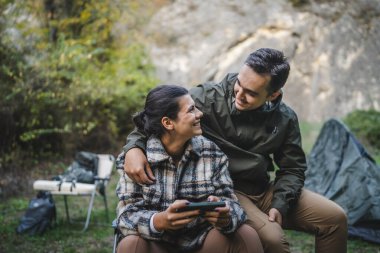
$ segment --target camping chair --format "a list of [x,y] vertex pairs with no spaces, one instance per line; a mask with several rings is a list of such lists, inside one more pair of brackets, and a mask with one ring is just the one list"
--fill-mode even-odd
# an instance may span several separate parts
[[114,156],[107,154],[97,154],[98,162],[97,175],[95,176],[95,180],[93,184],[83,183],[79,183],[65,182],[49,180],[38,180],[34,182],[33,186],[34,190],[49,191],[53,195],[63,195],[64,197],[65,207],[67,220],[70,222],[70,219],[67,201],[67,196],[91,196],[91,197],[87,212],[87,216],[83,231],[85,231],[88,227],[93,206],[95,195],[101,195],[103,198],[106,212],[107,220],[108,222],[108,210],[106,194],[105,190],[109,180],[115,160]]
[[117,221],[115,218],[112,222],[112,227],[114,230],[114,236],[113,247],[113,251],[111,252],[116,253],[117,244],[118,244],[121,238],[121,234],[117,226]]

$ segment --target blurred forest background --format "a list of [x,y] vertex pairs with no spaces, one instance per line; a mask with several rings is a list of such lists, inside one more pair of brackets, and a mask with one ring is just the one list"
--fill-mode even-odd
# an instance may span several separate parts
[[[0,223],[4,224],[0,230],[0,247],[1,252],[27,251],[32,252],[109,252],[112,244],[112,228],[90,227],[91,232],[85,236],[66,223],[42,238],[14,237],[14,230],[31,197],[36,194],[31,190],[33,181],[40,178],[47,179],[64,171],[76,152],[82,150],[117,155],[124,144],[126,136],[132,128],[131,115],[142,107],[147,91],[159,83],[177,83],[189,87],[208,80],[218,81],[226,72],[238,70],[245,56],[253,50],[265,46],[279,48],[289,56],[292,68],[289,84],[285,91],[285,100],[299,112],[305,150],[310,151],[324,120],[335,115],[345,122],[375,158],[380,162],[380,146],[379,77],[380,47],[377,39],[380,35],[380,2],[376,0],[347,1],[299,0],[210,1],[130,0],[39,0],[0,0],[0,175]],[[293,252],[313,252],[313,237],[289,232]],[[352,240],[349,245],[349,252],[380,252],[377,246]],[[111,211],[116,205],[114,190],[117,178],[113,176],[109,191]],[[94,220],[103,222],[104,211],[99,203],[95,203]],[[83,202],[75,202],[74,215],[83,208]],[[57,210],[63,210],[62,203],[57,203]]]
[[[0,196],[5,197],[26,190],[30,190],[31,185],[25,181],[35,169],[44,170],[43,161],[62,161],[72,158],[76,151],[85,150],[99,153],[108,152],[115,154],[120,150],[127,134],[131,129],[130,116],[139,109],[144,101],[145,93],[156,84],[152,66],[142,44],[139,31],[155,9],[162,5],[161,1],[52,1],[14,1],[0,0],[0,145]],[[117,21],[127,28],[125,34],[115,36]]]
[[[0,0],[0,173],[0,199],[30,191],[33,179],[61,173],[77,151],[83,150],[118,154],[132,125],[130,116],[141,108],[147,91],[159,83],[176,83],[190,87],[204,81],[219,81],[227,71],[237,71],[248,53],[262,46],[274,47],[284,51],[289,58],[292,68],[288,84],[285,88],[285,100],[299,113],[305,141],[306,151],[310,150],[323,121],[334,115],[343,118],[372,154],[379,156],[380,131],[379,100],[378,67],[380,50],[374,38],[378,37],[380,5],[377,1],[335,1],[327,3],[318,0],[302,1],[288,0],[264,1],[219,1],[217,6],[210,1],[170,1],[166,0],[138,1],[107,0],[103,1],[86,0],[80,1],[66,0],[22,1]],[[323,28],[341,30],[351,26],[353,42],[335,40],[335,32],[327,36]],[[370,16],[363,21],[358,15],[371,9]],[[356,41],[354,36],[357,29],[366,37]],[[316,47],[319,51],[309,55],[305,47]],[[351,50],[363,52],[353,58]],[[217,19],[208,13],[218,13]],[[352,59],[342,63],[343,59]],[[325,16],[318,15],[324,11]]]

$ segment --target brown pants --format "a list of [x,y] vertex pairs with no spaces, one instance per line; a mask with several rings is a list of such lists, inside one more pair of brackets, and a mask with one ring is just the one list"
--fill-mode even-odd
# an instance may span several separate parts
[[307,232],[315,235],[315,253],[346,253],[347,249],[347,218],[343,209],[338,205],[322,196],[308,190],[303,189],[298,202],[294,209],[285,217],[283,217],[283,221],[282,228],[277,222],[270,222],[267,215],[270,209],[271,202],[273,195],[273,185],[269,190],[260,196],[249,196],[239,192],[236,193],[241,205],[247,213],[249,219],[247,223],[255,229],[258,233],[266,253],[277,253],[290,252],[289,245],[285,238],[283,228]]
[[[231,236],[225,236],[216,229],[212,229],[207,235],[201,249],[194,251],[190,251],[193,253],[207,253],[211,252],[226,253],[264,253],[263,249],[256,231],[249,226],[244,224]],[[180,252],[178,249],[167,243],[147,240],[135,235],[130,235],[122,239],[119,244],[117,249],[117,253],[163,253]]]

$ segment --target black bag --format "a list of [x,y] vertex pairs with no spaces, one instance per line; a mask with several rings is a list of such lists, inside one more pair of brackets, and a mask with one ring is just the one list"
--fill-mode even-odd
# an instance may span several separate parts
[[73,162],[65,173],[61,175],[54,177],[53,180],[64,182],[71,182],[75,185],[76,182],[93,184],[95,180],[95,176],[97,175],[98,162],[98,158],[96,154],[82,151],[77,153]]
[[[72,166],[77,166],[81,168],[83,168],[89,171],[91,171],[95,174],[97,173],[98,163],[98,158],[97,154],[89,152],[82,151],[77,153],[76,154],[75,159]],[[74,165],[74,162],[75,163],[77,164]]]
[[37,193],[37,197],[32,199],[30,202],[27,210],[23,217],[21,218],[20,223],[16,230],[16,232],[20,234],[23,233],[27,233],[30,235],[42,235],[47,229],[52,227],[56,220],[56,209],[54,201],[50,192],[41,191]]

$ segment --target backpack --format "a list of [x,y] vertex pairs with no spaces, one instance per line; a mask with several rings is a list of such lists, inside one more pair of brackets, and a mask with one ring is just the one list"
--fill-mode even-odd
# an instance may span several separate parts
[[74,188],[76,182],[81,183],[87,183],[92,184],[95,180],[95,176],[97,175],[98,161],[98,157],[96,154],[82,151],[77,153],[74,160],[67,170],[61,175],[53,177],[53,180],[61,181],[61,185],[64,182],[72,182]]
[[29,203],[28,209],[21,219],[19,225],[16,230],[17,234],[27,233],[30,235],[42,235],[48,228],[52,228],[56,220],[56,209],[54,201],[50,192],[43,191],[39,191],[36,198],[33,198]]

